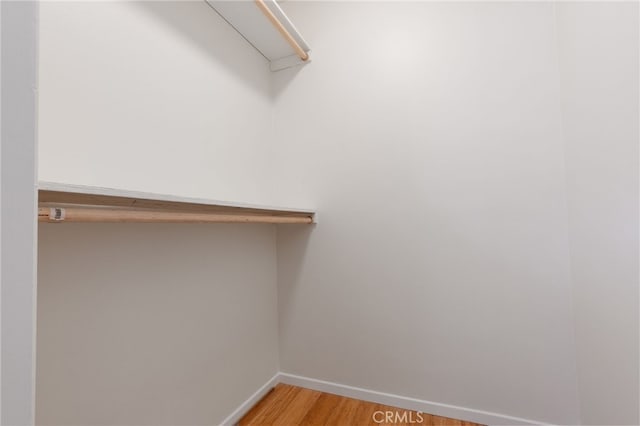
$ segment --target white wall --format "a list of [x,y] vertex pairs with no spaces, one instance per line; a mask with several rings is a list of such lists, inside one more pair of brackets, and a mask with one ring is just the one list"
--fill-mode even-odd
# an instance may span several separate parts
[[[218,424],[278,371],[275,238],[273,226],[187,226],[101,225],[41,226],[40,241],[36,417],[39,424],[173,424]],[[194,2],[41,2],[39,130],[41,180],[269,204],[269,157],[272,114],[269,73],[266,60],[202,1]]]
[[0,196],[0,232],[1,236],[0,255],[1,342],[0,391],[0,424],[13,426],[33,424],[34,414],[35,307],[36,291],[35,282],[36,258],[35,243],[36,193],[35,189],[36,173],[36,92],[37,3],[25,2],[1,2],[1,71],[2,101],[0,163],[1,175]]
[[562,424],[576,424],[580,422],[568,230],[567,190],[554,4],[546,3],[368,3],[288,2],[282,5],[313,47],[313,63],[304,68],[277,74],[276,134],[283,167],[286,202],[310,202],[320,206],[320,225],[310,233],[289,229],[279,231],[279,292],[281,365],[283,371],[369,389],[507,415]]
[[558,28],[562,84],[571,245],[572,273],[574,288],[582,421],[586,424],[639,424],[639,395],[638,264],[638,185],[639,74],[639,11],[637,2],[595,3],[563,3],[558,6]]
[[125,425],[193,425],[218,424],[278,371],[276,290],[275,227],[268,225],[227,225],[45,224],[40,229],[36,422],[43,425]]
[[265,59],[203,1],[161,2],[45,2],[41,3],[40,48],[40,180],[111,187],[226,200],[269,204],[270,180],[269,157],[272,114],[268,66]]

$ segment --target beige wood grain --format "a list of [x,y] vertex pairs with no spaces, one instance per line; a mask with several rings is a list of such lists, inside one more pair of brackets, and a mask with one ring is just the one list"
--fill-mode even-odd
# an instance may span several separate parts
[[61,219],[55,219],[51,213],[52,208],[39,206],[38,217],[39,222],[80,222],[107,223],[111,222],[122,223],[128,222],[141,223],[258,223],[281,224],[309,224],[313,222],[311,217],[278,216],[239,214],[207,213],[179,212],[152,210],[132,210],[112,208],[102,208],[68,207],[62,208],[62,214]]

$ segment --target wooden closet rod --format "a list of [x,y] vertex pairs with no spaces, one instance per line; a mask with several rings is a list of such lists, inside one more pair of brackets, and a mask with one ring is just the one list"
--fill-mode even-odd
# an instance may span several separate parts
[[281,224],[309,224],[313,222],[312,217],[278,216],[235,214],[203,213],[158,211],[131,210],[100,208],[69,207],[58,208],[40,207],[38,213],[38,221],[43,222],[92,222],[96,223],[104,222],[162,223],[258,223]]
[[308,54],[304,51],[295,39],[283,25],[277,17],[273,13],[265,3],[264,0],[255,0],[256,5],[257,5],[269,20],[272,24],[280,33],[294,50],[299,57],[303,61],[307,61],[309,58]]

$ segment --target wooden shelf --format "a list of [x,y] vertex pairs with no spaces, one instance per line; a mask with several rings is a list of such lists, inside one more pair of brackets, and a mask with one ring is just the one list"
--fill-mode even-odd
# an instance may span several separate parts
[[95,222],[190,223],[245,223],[306,224],[315,223],[315,211],[308,209],[264,206],[175,196],[77,185],[71,185],[40,181],[38,190],[39,204],[38,220],[42,222]]
[[205,0],[209,5],[226,21],[248,41],[250,45],[260,52],[270,63],[270,71],[276,71],[310,62],[309,55],[310,47],[296,28],[279,6],[275,0],[232,1],[226,0]]

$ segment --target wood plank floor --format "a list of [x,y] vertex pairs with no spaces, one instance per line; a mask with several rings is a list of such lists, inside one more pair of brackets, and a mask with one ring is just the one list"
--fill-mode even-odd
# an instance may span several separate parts
[[339,426],[406,426],[427,425],[450,426],[479,426],[477,424],[388,406],[340,396],[284,384],[279,384],[253,407],[239,422],[240,426],[256,425],[293,426],[314,426],[318,425]]

